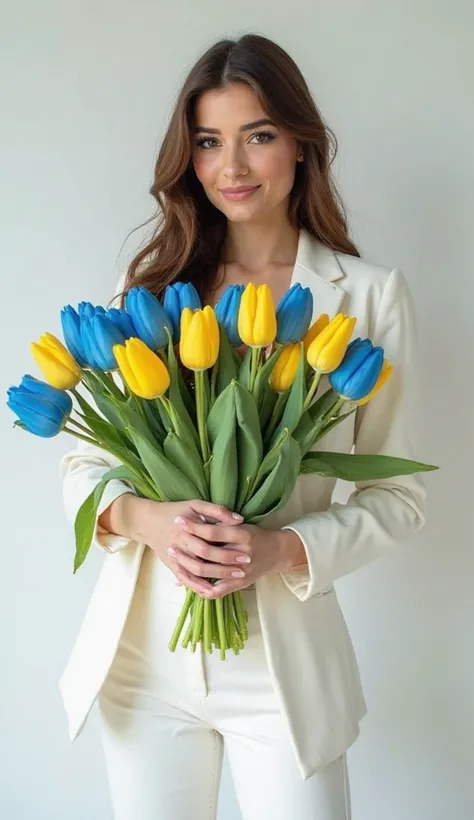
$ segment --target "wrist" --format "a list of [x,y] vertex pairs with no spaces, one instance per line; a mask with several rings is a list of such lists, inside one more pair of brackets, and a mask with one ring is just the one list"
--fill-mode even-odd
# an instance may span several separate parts
[[280,561],[281,567],[280,572],[287,572],[298,566],[307,565],[308,561],[306,551],[302,541],[298,534],[291,530],[279,530],[279,543]]
[[111,534],[135,540],[136,518],[137,520],[136,512],[137,504],[141,499],[136,496],[133,492],[126,492],[116,498],[104,511],[98,519],[98,525]]

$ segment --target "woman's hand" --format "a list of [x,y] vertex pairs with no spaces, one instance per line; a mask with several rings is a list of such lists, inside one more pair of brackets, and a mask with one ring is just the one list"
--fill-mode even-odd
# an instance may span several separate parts
[[306,557],[302,543],[298,535],[290,530],[267,530],[254,525],[227,526],[200,523],[192,520],[185,516],[180,516],[168,552],[174,564],[173,571],[177,578],[188,587],[197,578],[219,579],[214,585],[208,583],[205,597],[218,598],[248,586],[261,576],[273,572],[283,572],[305,562]]
[[208,520],[219,522],[229,532],[243,521],[241,516],[226,509],[225,507],[201,500],[195,500],[184,502],[158,502],[138,497],[132,493],[126,493],[116,499],[107,509],[99,521],[107,530],[146,544],[153,550],[156,555],[175,575],[179,581],[190,587],[202,596],[212,590],[212,585],[203,578],[190,575],[184,580],[176,572],[177,566],[168,553],[168,548],[174,539],[177,525],[175,519],[185,516],[189,522],[202,522]]

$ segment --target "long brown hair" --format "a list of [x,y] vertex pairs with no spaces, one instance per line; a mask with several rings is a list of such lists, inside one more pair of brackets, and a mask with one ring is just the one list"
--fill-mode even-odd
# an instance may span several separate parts
[[128,266],[123,294],[136,285],[144,286],[159,298],[166,286],[174,281],[192,281],[203,299],[215,288],[225,238],[227,219],[208,199],[194,171],[192,160],[192,133],[196,101],[206,91],[224,88],[235,82],[247,83],[255,92],[266,114],[279,125],[292,133],[303,148],[304,161],[296,163],[295,180],[290,196],[288,217],[294,228],[302,227],[334,250],[361,256],[349,236],[345,209],[332,179],[331,168],[338,147],[335,135],[325,123],[295,62],[280,46],[264,36],[246,34],[237,40],[225,39],[216,43],[201,56],[190,71],[180,92],[156,161],[153,182],[150,191],[158,206],[156,214],[143,224],[156,220],[154,233]]

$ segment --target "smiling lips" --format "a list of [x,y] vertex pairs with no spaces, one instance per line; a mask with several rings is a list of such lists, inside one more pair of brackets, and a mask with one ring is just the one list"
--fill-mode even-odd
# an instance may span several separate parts
[[245,199],[252,195],[260,186],[242,186],[238,187],[228,188],[221,189],[221,192],[225,198],[233,200],[238,200]]

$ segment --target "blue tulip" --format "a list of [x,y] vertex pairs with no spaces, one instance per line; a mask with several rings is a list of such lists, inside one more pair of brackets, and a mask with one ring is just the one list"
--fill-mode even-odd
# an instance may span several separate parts
[[172,324],[160,302],[153,294],[143,287],[138,286],[131,289],[125,297],[126,310],[130,314],[137,336],[154,351],[162,349],[168,345],[167,329],[172,335]]
[[72,401],[70,396],[64,391],[59,390],[27,374],[23,378],[19,387],[14,386],[9,388],[7,392],[8,398],[7,405],[18,417],[20,421],[24,424],[28,431],[36,435],[47,438],[57,435],[63,428],[72,410]]
[[242,345],[242,341],[238,332],[238,317],[241,299],[243,293],[245,288],[242,284],[228,286],[215,307],[215,314],[219,323],[224,329],[231,345],[235,347]]
[[61,321],[64,339],[66,346],[73,357],[81,367],[87,366],[87,362],[81,338],[81,318],[74,308],[70,305],[66,305],[61,312]]
[[113,345],[118,344],[125,345],[125,338],[121,332],[108,317],[99,313],[91,318],[84,316],[81,320],[81,340],[83,348],[88,365],[94,369],[107,371],[117,369],[118,365],[113,352]]
[[90,302],[82,301],[78,306],[78,314],[81,319],[84,315],[88,318],[92,318],[96,313],[100,313],[105,314],[105,309],[101,306],[95,306]]
[[282,344],[294,343],[302,341],[310,325],[313,311],[313,298],[310,288],[303,288],[300,284],[296,283],[287,292],[278,304],[276,313],[277,323],[277,341]]
[[358,401],[367,395],[374,388],[383,365],[384,351],[382,347],[373,345],[370,339],[356,339],[349,346],[339,367],[330,374],[329,383],[336,393],[350,401]]
[[193,311],[202,307],[201,301],[198,292],[192,283],[188,283],[176,282],[166,288],[163,301],[163,306],[167,315],[171,321],[173,330],[173,343],[179,342],[180,334],[180,322],[182,310],[187,307]]
[[126,340],[137,335],[131,317],[126,310],[119,308],[109,308],[104,315],[117,327]]

